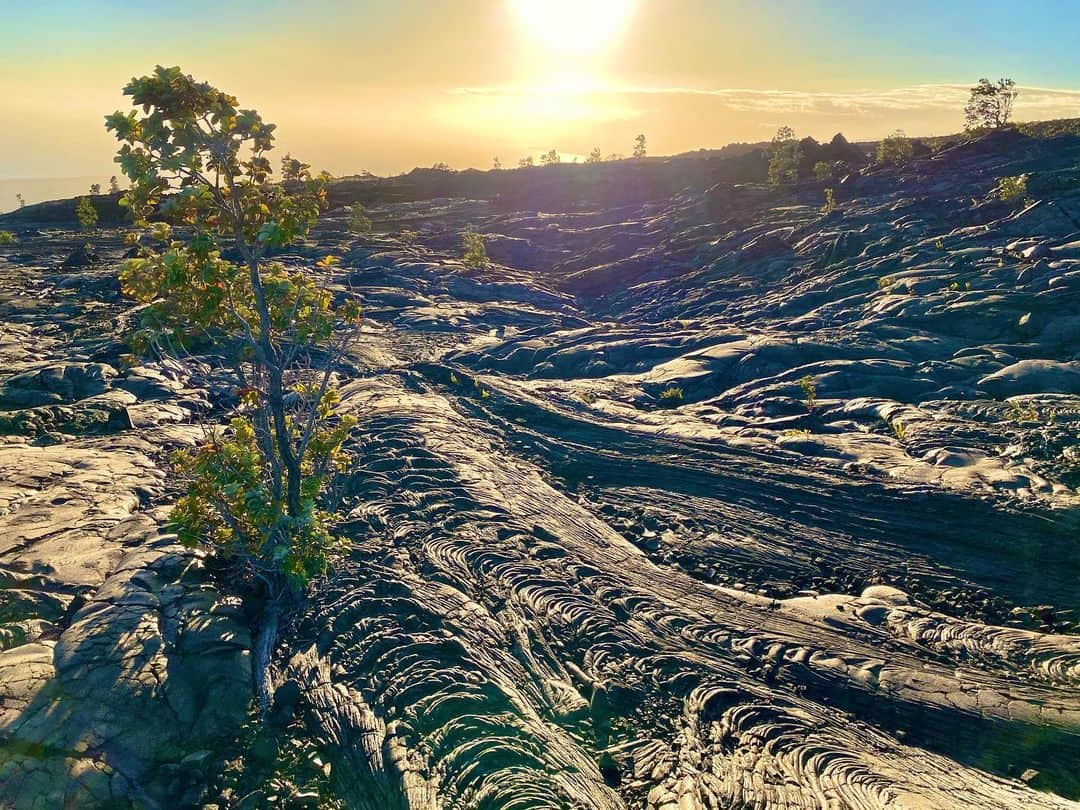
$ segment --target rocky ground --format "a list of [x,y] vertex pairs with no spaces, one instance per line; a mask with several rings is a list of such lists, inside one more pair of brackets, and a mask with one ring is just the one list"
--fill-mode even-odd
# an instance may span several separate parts
[[[340,487],[340,515],[348,547],[289,626],[276,653],[273,734],[250,723],[250,619],[205,558],[181,548],[161,529],[173,494],[166,452],[199,439],[199,420],[220,419],[229,397],[215,386],[211,356],[200,373],[129,357],[121,335],[136,315],[117,289],[118,234],[95,237],[96,262],[73,231],[19,222],[19,243],[0,250],[0,806],[474,808],[904,808],[1071,807],[1080,796],[1080,552],[1080,138],[1035,139],[1008,132],[925,156],[902,168],[855,172],[836,185],[837,208],[825,213],[819,183],[782,191],[730,183],[622,205],[531,208],[521,202],[443,199],[375,206],[376,237],[348,236],[344,209],[333,210],[310,243],[281,258],[302,267],[329,253],[343,258],[329,285],[364,302],[368,327],[344,377],[345,404],[359,416],[354,469]],[[485,234],[493,266],[475,271],[460,264],[460,233],[470,224]],[[1027,173],[1028,199],[999,200],[997,178]],[[404,229],[420,234],[410,247],[395,236]]]

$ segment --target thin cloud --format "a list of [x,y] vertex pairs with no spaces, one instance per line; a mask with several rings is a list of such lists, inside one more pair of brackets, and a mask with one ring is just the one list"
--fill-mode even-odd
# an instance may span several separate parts
[[[703,88],[680,86],[635,86],[525,87],[503,86],[458,88],[451,92],[464,95],[500,97],[547,96],[561,94],[584,96],[656,96],[677,97],[694,96],[714,99],[730,109],[743,112],[796,113],[835,116],[862,116],[900,112],[954,110],[963,105],[967,98],[971,85],[958,83],[927,84],[884,90],[860,90],[841,92],[818,92],[737,88]],[[1080,89],[1049,88],[1020,86],[1015,109],[1027,117],[1080,115]]]

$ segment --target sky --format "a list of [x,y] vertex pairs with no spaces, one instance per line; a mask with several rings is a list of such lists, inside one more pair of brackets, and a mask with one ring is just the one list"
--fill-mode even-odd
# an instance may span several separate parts
[[1080,0],[904,0],[462,0],[44,0],[0,0],[0,210],[7,209],[20,182],[34,198],[35,178],[102,178],[114,174],[115,143],[103,129],[103,115],[125,106],[123,84],[159,64],[174,65],[231,93],[278,125],[279,147],[337,175],[366,170],[385,175],[443,161],[454,168],[489,167],[496,155],[507,167],[523,156],[555,148],[567,159],[599,147],[604,154],[631,152],[636,134],[646,133],[650,154],[671,154],[733,142],[766,140],[783,124],[823,140],[841,130],[849,139],[871,139],[900,128],[915,136],[959,131],[968,87],[980,77],[1012,76],[1022,88],[1016,110],[1018,120],[1080,116],[1080,54],[1074,40],[1080,25]]

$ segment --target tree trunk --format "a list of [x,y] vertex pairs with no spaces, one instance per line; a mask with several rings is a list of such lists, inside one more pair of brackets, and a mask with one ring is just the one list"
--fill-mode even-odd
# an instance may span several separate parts
[[259,701],[261,717],[265,720],[268,714],[272,697],[268,674],[277,637],[280,613],[280,601],[276,595],[272,595],[267,601],[259,622],[253,647],[253,674],[255,691]]

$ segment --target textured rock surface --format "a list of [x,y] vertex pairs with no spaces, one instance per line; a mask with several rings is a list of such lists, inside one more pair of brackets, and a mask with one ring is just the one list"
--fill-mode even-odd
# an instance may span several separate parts
[[[414,248],[386,236],[357,241],[344,232],[345,211],[334,211],[310,243],[280,258],[300,266],[330,252],[343,258],[330,286],[364,301],[368,325],[343,391],[357,417],[356,468],[344,483],[341,529],[350,545],[288,630],[277,653],[278,708],[297,743],[317,749],[323,805],[374,808],[1074,807],[1080,795],[1080,661],[1078,580],[1080,195],[1068,179],[1080,163],[1080,142],[1006,135],[940,152],[900,169],[866,171],[837,186],[838,210],[823,214],[819,186],[783,191],[728,185],[627,206],[528,208],[449,200],[369,207],[379,227],[420,231]],[[244,717],[248,631],[233,602],[215,590],[200,561],[159,533],[164,449],[194,439],[191,413],[219,399],[211,375],[193,381],[164,366],[123,367],[115,329],[130,317],[105,271],[59,269],[74,245],[49,232],[0,255],[2,393],[9,438],[0,448],[0,621],[0,794],[18,807],[42,804],[172,806],[198,800],[238,803],[214,787]],[[468,224],[487,234],[495,266],[470,271],[455,258]],[[992,192],[1000,176],[1029,173],[1034,205],[1003,203]]]

